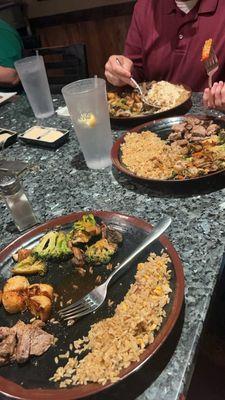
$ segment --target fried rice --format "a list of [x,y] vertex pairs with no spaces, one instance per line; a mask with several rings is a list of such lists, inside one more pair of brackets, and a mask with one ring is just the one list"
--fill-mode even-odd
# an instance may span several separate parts
[[[103,320],[91,326],[88,336],[74,342],[74,349],[75,357],[70,357],[66,365],[57,369],[53,377],[49,379],[60,383],[60,387],[79,384],[86,384],[90,382],[95,382],[100,384],[104,384],[109,381],[114,382],[119,379],[119,375],[122,369],[126,368],[133,362],[138,362],[147,345],[153,342],[155,333],[159,329],[166,314],[164,307],[170,300],[169,293],[171,292],[170,283],[170,270],[168,269],[169,257],[164,252],[161,256],[151,253],[146,262],[138,264],[134,282],[131,286],[124,299],[116,308],[114,316]],[[77,356],[85,351],[85,356],[81,359]]]
[[183,151],[180,146],[170,146],[158,136],[154,133],[150,131],[146,131],[139,134],[135,132],[129,133],[125,136],[124,142],[121,146],[122,156],[122,161],[130,171],[140,177],[156,179],[169,179],[173,173],[175,163],[182,158]]

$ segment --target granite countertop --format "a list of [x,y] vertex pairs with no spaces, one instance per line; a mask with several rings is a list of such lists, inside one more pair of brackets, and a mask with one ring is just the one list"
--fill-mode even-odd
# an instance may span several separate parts
[[[18,143],[4,150],[3,157],[9,159],[20,159],[30,163],[31,167],[21,178],[34,210],[41,222],[73,211],[88,210],[112,210],[133,215],[154,223],[164,214],[170,215],[173,220],[171,227],[168,231],[168,235],[180,255],[183,262],[186,282],[185,295],[185,304],[181,334],[174,352],[149,388],[151,369],[141,376],[134,389],[124,383],[126,396],[122,396],[119,391],[109,398],[118,399],[161,400],[177,400],[180,393],[184,392],[189,382],[193,367],[193,359],[219,271],[223,253],[225,240],[225,189],[208,194],[182,198],[155,196],[145,187],[131,182],[121,174],[115,174],[111,167],[101,171],[87,169],[79,151],[78,144],[69,119],[55,116],[41,122],[48,126],[70,129],[70,141],[56,151],[45,150],[41,148],[27,147]],[[20,96],[13,102],[0,106],[0,127],[4,127],[21,132],[37,123],[25,98]],[[0,243],[1,248],[18,236],[13,224],[9,213],[3,201],[0,201],[1,222]],[[191,112],[201,113],[201,94],[194,94]],[[55,108],[62,104],[62,96],[54,96]],[[115,137],[120,134],[117,130]],[[135,375],[131,378],[135,381]]]

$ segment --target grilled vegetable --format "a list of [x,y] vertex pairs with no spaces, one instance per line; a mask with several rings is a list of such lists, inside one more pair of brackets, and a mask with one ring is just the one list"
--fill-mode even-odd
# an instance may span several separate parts
[[72,256],[72,252],[68,245],[68,237],[64,232],[60,231],[59,232],[55,231],[50,231],[45,235],[41,238],[40,242],[36,245],[32,251],[33,256],[38,259],[43,260],[60,261],[65,260]]
[[211,53],[213,43],[211,38],[207,40],[206,40],[203,47],[202,52],[201,62],[202,61],[206,61],[209,57]]
[[83,215],[82,218],[74,223],[72,232],[70,233],[72,245],[84,244],[88,243],[91,238],[95,236],[97,236],[101,234],[101,228],[96,222],[93,214],[86,214],[88,215]]
[[114,243],[110,243],[107,239],[101,239],[94,244],[88,247],[85,253],[86,258],[87,262],[92,263],[97,265],[100,264],[104,264],[109,262],[116,251],[118,246]]
[[16,266],[12,269],[12,273],[15,275],[25,275],[38,274],[43,275],[45,274],[47,269],[46,266],[45,262],[38,260],[33,256],[28,256],[27,258],[23,260],[16,264]]

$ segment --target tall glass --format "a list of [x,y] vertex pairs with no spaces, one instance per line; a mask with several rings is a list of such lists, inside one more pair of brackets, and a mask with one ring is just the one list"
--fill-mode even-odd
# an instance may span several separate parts
[[54,114],[54,110],[45,67],[43,57],[39,55],[32,56],[22,59],[15,62],[15,67],[17,71],[22,84],[32,109],[36,118],[45,118],[50,116]]
[[92,169],[100,169],[111,165],[110,151],[113,143],[112,138],[107,101],[105,80],[98,78],[91,78],[74,82],[63,87],[62,92],[72,120],[78,140],[86,162],[87,166]]

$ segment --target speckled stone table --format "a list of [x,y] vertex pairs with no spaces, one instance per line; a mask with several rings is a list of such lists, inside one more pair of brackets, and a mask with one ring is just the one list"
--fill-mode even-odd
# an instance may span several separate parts
[[[222,258],[225,240],[225,189],[208,194],[186,198],[160,197],[152,194],[147,188],[129,181],[127,178],[109,168],[102,171],[88,170],[83,160],[69,119],[56,116],[42,121],[43,125],[70,129],[70,141],[56,151],[24,146],[18,143],[4,150],[3,157],[9,159],[19,159],[30,163],[30,168],[21,178],[37,215],[41,222],[73,211],[94,209],[99,210],[112,210],[133,215],[155,223],[163,213],[170,215],[173,220],[172,226],[168,231],[168,235],[179,253],[183,262],[186,282],[185,295],[185,304],[181,319],[180,330],[175,347],[167,343],[165,352],[161,351],[162,369],[155,360],[154,370],[151,363],[132,376],[130,380],[124,382],[112,392],[100,398],[115,399],[164,400],[178,400],[180,394],[187,389],[193,369],[193,362],[202,328],[217,279]],[[21,132],[37,123],[25,98],[21,97],[0,107],[0,126]],[[11,220],[11,216],[6,208],[4,202],[0,202],[1,227],[0,236],[0,248],[15,239],[18,235]],[[198,113],[202,111],[200,95],[194,95],[191,112]],[[61,96],[54,96],[55,108],[63,104]],[[172,354],[168,357],[164,356],[169,349]],[[117,131],[114,132],[115,138],[121,133]]]

